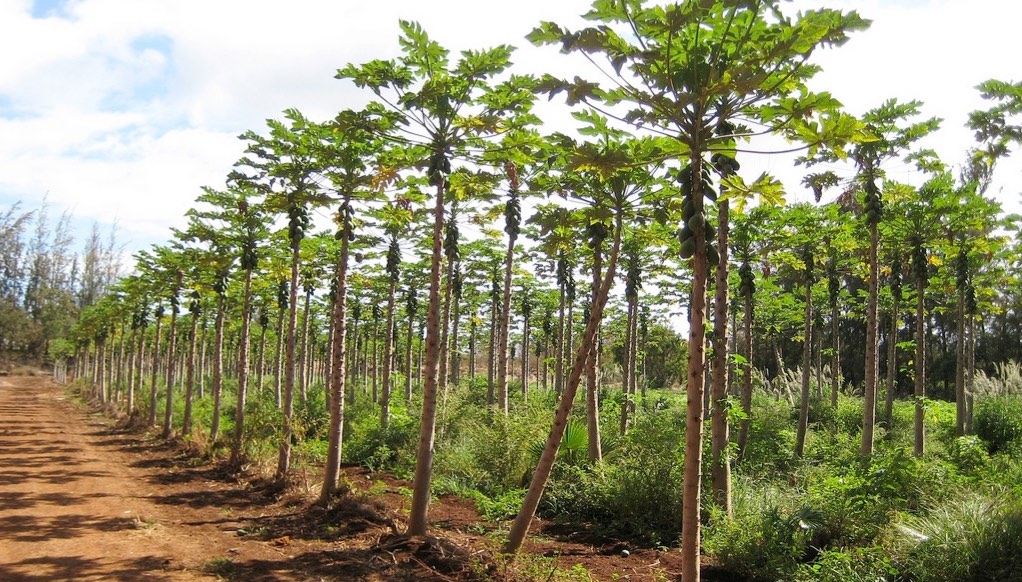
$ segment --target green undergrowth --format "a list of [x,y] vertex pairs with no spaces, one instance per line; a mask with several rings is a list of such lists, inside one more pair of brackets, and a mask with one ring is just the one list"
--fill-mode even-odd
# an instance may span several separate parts
[[[918,581],[1022,580],[1022,396],[988,396],[977,400],[973,435],[956,435],[954,403],[924,400],[927,453],[921,458],[912,456],[915,401],[896,401],[889,422],[880,407],[874,455],[861,457],[862,397],[841,394],[836,409],[826,397],[810,401],[810,428],[804,458],[793,456],[797,411],[785,398],[758,392],[754,397],[748,440],[743,456],[729,449],[733,462],[733,512],[729,517],[709,498],[709,431],[703,468],[704,548],[720,566],[747,580]],[[539,510],[540,516],[605,537],[651,547],[675,547],[679,541],[684,455],[685,394],[657,390],[638,398],[628,434],[620,435],[620,395],[604,389],[600,424],[603,461],[590,463],[583,397],[579,395]],[[504,415],[487,406],[484,378],[450,387],[439,399],[432,484],[434,495],[456,494],[474,501],[484,521],[501,522],[516,515],[550,428],[555,397],[535,388],[526,400],[517,384],[510,385],[510,414]],[[420,390],[406,403],[402,389],[393,394],[388,428],[382,428],[379,407],[360,386],[345,408],[343,461],[409,479],[414,469],[421,407]],[[295,399],[295,463],[315,467],[325,459],[328,418],[323,387],[317,383]],[[272,459],[280,438],[281,417],[268,380],[266,389],[252,391],[246,407],[246,453],[253,459]],[[222,455],[233,431],[236,382],[225,381],[218,444],[208,440],[213,404],[209,391],[193,403],[193,442]],[[180,427],[184,402],[178,396],[173,417]],[[157,416],[162,420],[162,388]],[[137,398],[144,406],[147,390]]]

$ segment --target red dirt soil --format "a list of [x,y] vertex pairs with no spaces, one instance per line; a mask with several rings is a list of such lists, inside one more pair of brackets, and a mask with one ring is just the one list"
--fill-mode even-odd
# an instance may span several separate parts
[[[519,563],[510,567],[497,551],[507,525],[482,522],[472,502],[451,496],[435,500],[430,507],[431,532],[437,537],[409,538],[403,535],[409,502],[409,483],[353,467],[344,468],[349,489],[329,511],[312,504],[315,486],[295,487],[281,496],[255,481],[247,482],[193,456],[181,447],[135,431],[120,428],[110,419],[69,401],[63,388],[42,377],[10,377],[0,380],[0,581],[124,580],[173,581],[224,579],[244,581],[395,580],[680,580],[680,554],[632,547],[538,521]],[[711,569],[704,567],[703,580],[726,580]]]

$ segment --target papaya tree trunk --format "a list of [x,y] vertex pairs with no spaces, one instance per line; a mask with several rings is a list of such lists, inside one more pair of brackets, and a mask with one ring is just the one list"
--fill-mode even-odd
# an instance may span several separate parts
[[208,321],[204,315],[201,319],[201,336],[199,349],[198,374],[197,382],[198,386],[198,396],[200,399],[205,397],[205,385],[207,374],[207,341]]
[[192,419],[193,403],[196,369],[196,359],[198,332],[198,322],[199,318],[197,313],[193,312],[192,317],[191,327],[189,335],[189,344],[186,368],[185,395],[185,404],[182,421],[182,434],[185,438],[191,435],[192,427]]
[[[372,403],[379,403],[379,396],[378,373],[379,369],[378,362],[378,339],[379,333],[378,318],[374,313],[371,344],[371,373]],[[366,362],[367,368],[370,363],[370,358],[366,357]]]
[[879,272],[878,265],[878,251],[879,241],[877,225],[872,221],[869,225],[870,246],[869,251],[869,265],[866,338],[865,352],[864,389],[864,408],[861,453],[865,458],[872,455],[874,444],[874,434],[876,407],[877,379],[878,363],[878,320],[877,322]]
[[130,418],[134,416],[135,410],[135,394],[136,388],[141,389],[143,369],[143,363],[145,360],[145,345],[146,325],[141,325],[138,331],[137,338],[137,344],[134,369],[132,370],[133,378],[129,384],[127,400],[127,413]]
[[391,388],[391,373],[393,359],[394,313],[396,286],[396,281],[392,279],[389,286],[386,312],[385,335],[382,377],[382,390],[380,402],[381,408],[381,429],[386,432],[389,427]]
[[[977,340],[976,336],[977,332],[976,317],[974,314],[969,314],[967,320],[967,336],[968,338],[966,360],[967,367],[966,372],[966,383],[965,387],[966,397],[966,419],[965,428],[966,434],[973,434],[974,399],[975,357]],[[982,329],[981,323],[978,329]]]
[[729,225],[729,202],[721,199],[718,203],[718,242],[719,263],[716,269],[713,335],[712,398],[710,419],[711,423],[711,486],[713,500],[728,516],[732,515],[731,469],[727,451],[730,440],[730,432],[727,401],[729,384],[728,305],[729,299],[728,276],[729,272],[728,251]]
[[967,406],[965,390],[965,369],[966,365],[965,358],[966,347],[965,330],[965,287],[959,283],[956,320],[956,363],[955,386],[956,416],[956,434],[963,437],[966,433],[966,426]]
[[801,392],[799,420],[797,430],[795,449],[795,457],[803,458],[808,427],[811,368],[813,308],[812,301],[812,281],[811,274],[807,273],[807,279],[805,293],[805,316],[804,321],[805,329],[804,334],[801,379]]
[[176,377],[175,379],[176,365],[175,361],[176,355],[176,335],[177,310],[176,307],[171,310],[171,318],[169,330],[168,357],[168,362],[166,378],[166,392],[164,418],[162,435],[164,439],[169,439],[172,435],[173,428],[172,424],[173,414],[173,396]]
[[256,368],[257,373],[256,386],[257,394],[261,395],[263,388],[263,379],[265,368],[265,356],[266,334],[266,327],[261,325],[258,352],[258,356]]
[[620,422],[620,432],[622,436],[626,434],[629,426],[629,419],[631,396],[631,379],[635,373],[633,355],[633,336],[634,330],[633,326],[635,315],[633,296],[629,295],[626,302],[626,319],[622,381],[622,400]]
[[831,339],[833,352],[831,360],[831,404],[835,409],[837,406],[839,393],[842,382],[841,357],[840,316],[838,303],[836,299],[832,299],[831,304]]
[[743,324],[742,355],[744,360],[742,364],[742,383],[740,400],[744,416],[740,424],[737,445],[738,449],[737,454],[739,459],[743,458],[747,442],[752,412],[752,403],[753,341],[753,294],[747,291],[743,296]]
[[[345,412],[345,393],[347,354],[347,276],[350,232],[351,228],[346,212],[342,209],[342,234],[337,266],[335,301],[332,312],[334,330],[331,343],[330,356],[332,360],[333,373],[331,374],[329,391],[331,395],[329,412],[328,445],[325,466],[325,474],[320,497],[320,503],[326,505],[337,490],[342,449],[344,412]],[[346,194],[343,209],[351,202]]]
[[105,355],[106,347],[106,341],[99,341],[96,348],[97,353],[96,358],[96,390],[100,403],[106,404],[107,400],[106,392],[107,388],[105,380],[105,373],[106,359]]
[[407,329],[406,331],[407,337],[405,352],[405,368],[406,372],[405,385],[405,399],[406,403],[411,401],[412,395],[412,380],[413,376],[412,359],[412,350],[414,335],[414,319],[413,314],[408,314]]
[[498,352],[496,367],[497,383],[497,404],[502,413],[507,414],[509,409],[508,394],[508,375],[509,365],[508,361],[512,274],[513,268],[514,247],[517,238],[516,234],[509,234],[508,243],[508,248],[505,260],[505,265],[502,301],[499,323]]
[[523,317],[522,340],[521,380],[521,386],[523,402],[527,402],[528,400],[530,386],[529,381],[529,364],[530,360],[529,347],[529,314],[524,312]]
[[925,411],[924,401],[925,397],[926,361],[925,298],[925,291],[927,284],[926,275],[917,275],[916,279],[917,297],[916,311],[915,369],[914,387],[915,405],[914,432],[914,455],[919,457],[925,454],[925,429],[924,425]]
[[[683,483],[681,546],[682,566],[682,578],[687,582],[699,582],[700,526],[700,509],[702,466],[703,404],[705,359],[706,286],[708,277],[707,249],[704,226],[698,225],[693,230],[694,251],[691,262],[693,274],[690,301],[689,348],[687,370],[685,444]],[[703,161],[698,148],[694,148],[690,157],[691,185],[691,196],[696,216],[703,211],[702,173]]]
[[[161,354],[160,350],[161,338],[162,317],[157,314],[154,338],[154,344],[150,374],[150,390],[148,408],[147,426],[155,426],[157,411],[157,402],[158,380],[160,368],[160,360]],[[85,358],[80,358],[83,362]]]
[[212,382],[213,410],[210,431],[210,439],[213,443],[217,442],[219,435],[224,370],[223,366],[224,354],[224,334],[226,303],[226,299],[223,295],[219,295],[218,300],[214,334]]
[[453,296],[453,290],[455,273],[454,268],[454,261],[448,257],[446,268],[446,273],[441,310],[441,330],[438,381],[438,388],[446,400],[450,371],[450,360],[452,351],[450,347],[451,337],[451,319]]
[[286,335],[286,348],[284,362],[284,378],[282,408],[282,432],[279,450],[278,463],[275,479],[278,483],[286,484],[290,467],[293,432],[292,424],[296,365],[297,324],[298,314],[297,301],[298,275],[300,260],[300,246],[294,244],[292,250],[291,272],[290,274],[288,320]]
[[557,397],[560,398],[563,391],[564,373],[565,345],[565,326],[566,292],[565,285],[563,279],[559,283],[558,312],[557,333],[555,352],[554,386]]
[[460,381],[460,375],[461,353],[459,346],[460,318],[460,295],[456,293],[453,298],[451,329],[451,334],[449,347],[450,351],[450,370],[449,374],[451,385],[452,383],[456,388]]
[[245,269],[244,275],[241,333],[239,340],[239,354],[237,368],[238,383],[235,416],[235,423],[230,464],[234,467],[240,467],[243,457],[245,417],[245,410],[247,395],[247,388],[249,373],[249,348],[252,294],[251,293],[252,273],[251,269]]
[[435,205],[426,332],[425,372],[420,428],[408,529],[408,535],[419,536],[426,534],[428,526],[428,509],[434,452],[434,446],[440,352],[441,303],[440,290],[443,255],[444,219],[444,186],[442,182],[437,184]]
[[298,368],[296,372],[299,382],[301,402],[306,402],[308,397],[308,376],[307,371],[309,367],[309,358],[312,346],[310,344],[310,336],[311,302],[312,291],[311,287],[305,290],[302,323],[302,336],[298,360]]
[[492,301],[490,313],[490,323],[488,351],[487,382],[487,402],[488,406],[492,406],[496,403],[495,380],[499,350],[497,346],[499,339],[499,318],[498,314],[499,308],[498,300],[495,296]]
[[894,399],[897,377],[897,350],[900,310],[900,297],[894,295],[891,313],[891,325],[888,338],[888,345],[884,418],[886,427],[889,432],[893,422],[893,411]]
[[520,510],[512,524],[508,536],[508,540],[503,549],[505,553],[516,554],[522,546],[550,476],[571,411],[576,393],[587,361],[592,355],[597,333],[607,299],[614,281],[621,241],[621,215],[619,211],[616,220],[613,246],[608,262],[607,271],[593,303],[582,340],[574,357],[574,364],[565,384],[563,393],[558,403],[552,426]]
[[475,319],[476,315],[473,315],[473,319],[470,323],[469,340],[469,372],[470,385],[475,381],[477,368],[476,366],[477,346],[477,324]]
[[285,309],[278,309],[278,322],[276,332],[276,347],[274,359],[274,398],[275,406],[280,410],[282,403],[282,384],[283,376],[282,371],[284,343],[284,335]]
[[[593,340],[589,344],[590,353],[584,364],[587,371],[586,410],[588,442],[588,453],[590,462],[595,463],[602,461],[602,452],[599,421],[598,363],[600,331],[600,320],[596,321],[596,329]],[[602,290],[601,272],[602,268],[602,239],[598,239],[594,248],[593,265],[593,278],[591,292],[592,304],[590,316],[594,310]],[[615,240],[621,236],[620,232],[615,232]]]

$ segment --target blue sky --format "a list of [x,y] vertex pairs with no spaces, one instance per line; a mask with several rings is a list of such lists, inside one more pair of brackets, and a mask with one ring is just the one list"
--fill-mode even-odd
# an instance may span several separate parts
[[[167,240],[203,185],[220,186],[242,148],[236,136],[249,129],[257,130],[287,107],[296,107],[316,120],[366,99],[363,93],[332,76],[344,64],[397,54],[397,18],[419,20],[438,41],[454,49],[477,48],[507,41],[520,47],[514,58],[523,71],[567,73],[586,64],[562,59],[554,49],[529,47],[522,37],[541,19],[568,23],[589,6],[584,0],[497,2],[490,0],[405,1],[235,0],[0,0],[0,129],[0,211],[19,199],[25,207],[35,207],[47,194],[53,215],[71,207],[82,225],[81,240],[94,220],[104,225],[117,221],[120,238],[129,252]],[[857,10],[875,24],[842,48],[819,55],[824,69],[814,86],[829,90],[857,114],[889,97],[924,100],[926,115],[944,117],[942,132],[929,142],[950,163],[957,162],[973,140],[963,126],[968,111],[983,105],[973,87],[988,77],[1022,81],[1022,63],[1017,58],[1016,24],[1022,20],[1022,4],[1006,0],[797,1],[797,8],[828,6]],[[992,192],[1011,210],[1019,210],[1022,164],[1017,157],[1001,167]],[[767,169],[789,184],[790,199],[807,199],[787,158],[767,157],[742,165],[751,177]],[[909,166],[891,168],[895,179],[911,179]]]

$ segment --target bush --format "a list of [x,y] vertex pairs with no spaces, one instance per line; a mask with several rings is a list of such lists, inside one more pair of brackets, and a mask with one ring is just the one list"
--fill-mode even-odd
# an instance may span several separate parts
[[989,463],[990,459],[986,445],[976,436],[970,435],[956,438],[951,444],[948,449],[949,460],[963,473],[975,476]]
[[361,464],[373,471],[388,469],[399,475],[407,475],[411,473],[415,463],[419,424],[418,419],[410,417],[403,409],[395,408],[392,412],[388,429],[384,431],[380,424],[379,411],[368,398],[362,398],[346,407],[346,414],[344,444],[342,448],[344,461]]
[[974,428],[977,435],[986,442],[990,453],[996,453],[1007,448],[1012,443],[1022,441],[1022,398],[1010,397],[996,397],[981,400],[976,408]]
[[809,557],[813,535],[820,527],[820,515],[783,488],[769,485],[753,487],[748,483],[741,487],[736,487],[733,518],[729,519],[720,511],[712,515],[705,534],[705,549],[715,556],[726,569],[754,581],[790,580],[801,562]]
[[472,482],[474,487],[488,495],[496,495],[505,491],[524,486],[534,463],[529,451],[533,444],[543,438],[544,424],[528,414],[519,416],[494,414],[490,420],[470,419],[462,421],[457,439],[445,443],[438,456],[438,468],[440,472],[463,477]]
[[318,384],[314,387],[308,388],[304,401],[296,389],[294,405],[293,424],[294,433],[299,440],[326,439],[329,426],[329,413],[326,407],[325,394],[322,384]]
[[631,430],[619,441],[615,450],[606,456],[603,465],[594,467],[566,462],[556,464],[541,509],[543,515],[575,522],[597,524],[608,535],[623,536],[654,545],[673,542],[679,534],[683,462],[682,437],[684,430],[684,409],[669,408],[664,410],[639,413]]
[[776,399],[760,393],[754,393],[748,438],[745,451],[738,465],[743,474],[765,476],[789,469],[793,458],[795,435],[794,425],[790,421],[792,407],[785,401]]
[[887,555],[887,550],[881,547],[872,546],[845,550],[824,550],[813,563],[800,565],[795,580],[809,582],[877,582],[887,580],[894,580],[898,572]]
[[893,451],[879,450],[865,463],[861,460],[841,465],[822,466],[810,470],[806,475],[808,504],[820,513],[822,524],[813,542],[818,547],[852,545],[870,545],[887,526],[896,511],[912,508],[918,503],[920,492],[930,484],[922,481],[921,461],[908,455],[900,448]]
[[1022,581],[1022,502],[1003,498],[987,499],[972,495],[948,499],[922,517],[906,517],[897,527],[901,544],[897,551],[902,570],[918,582],[941,581],[972,582]]
[[554,466],[552,474],[538,511],[545,517],[580,523],[602,524],[609,526],[613,516],[609,496],[609,488],[605,474],[600,474],[585,466],[559,463]]

